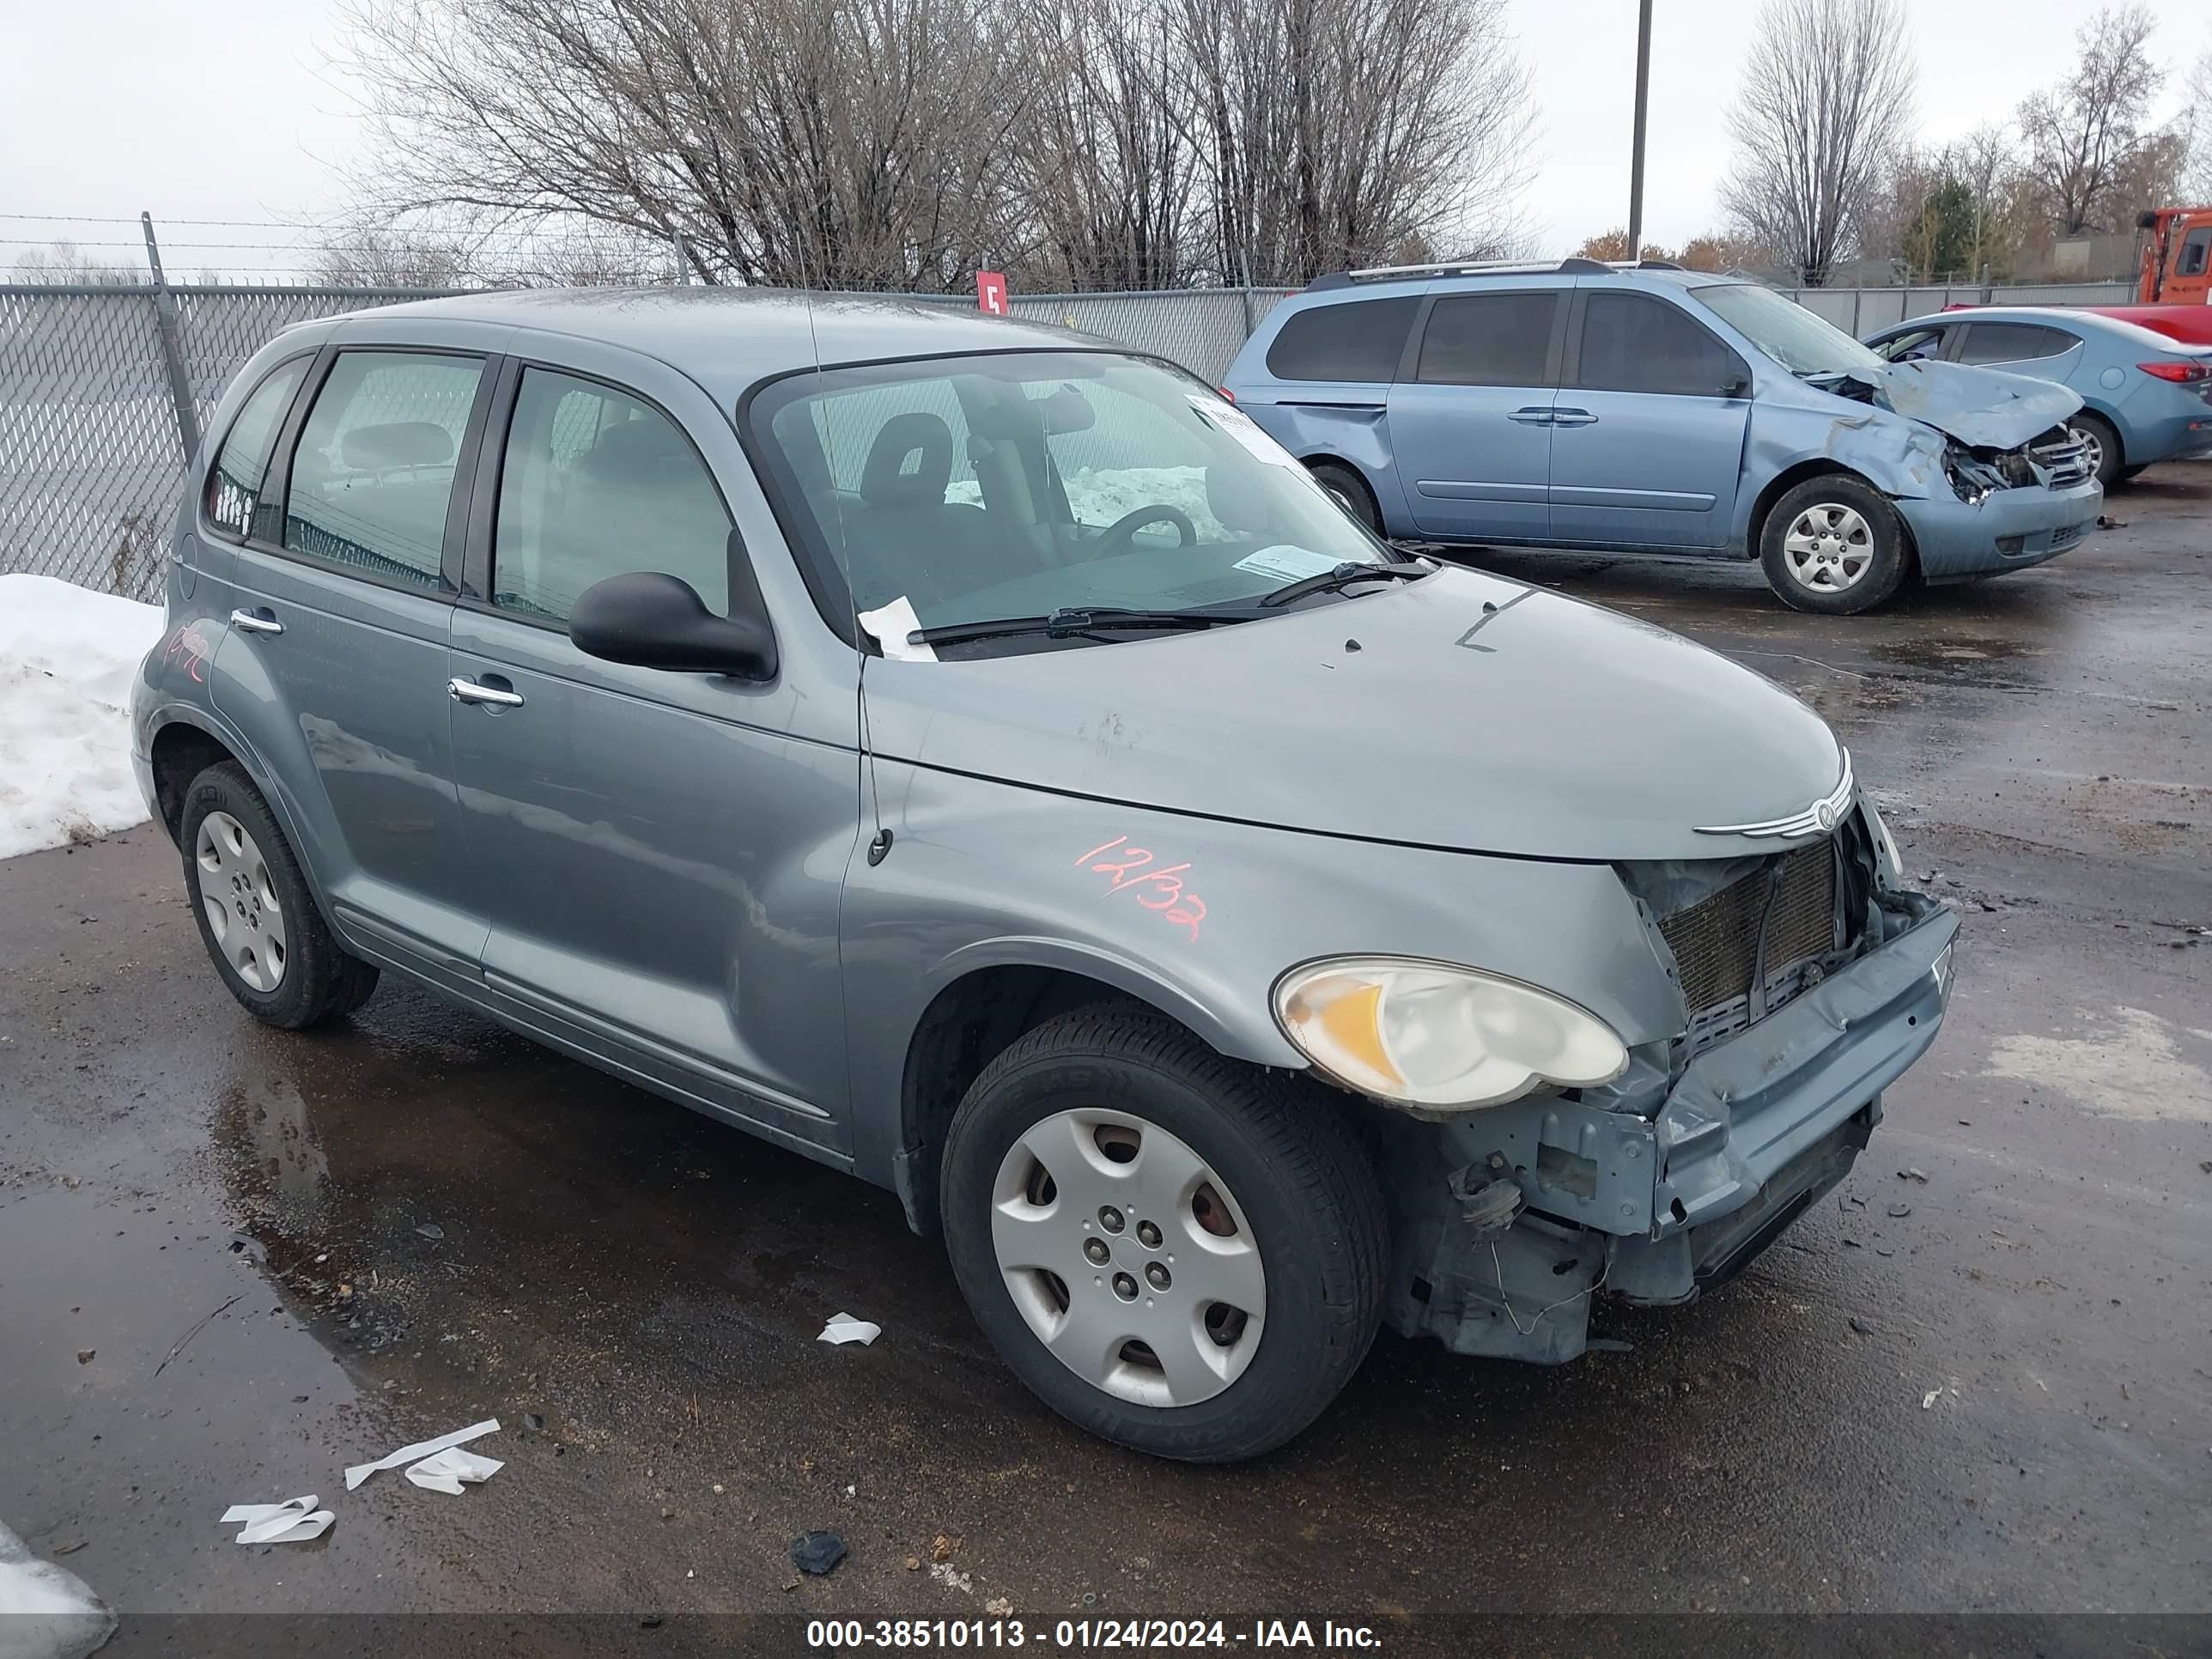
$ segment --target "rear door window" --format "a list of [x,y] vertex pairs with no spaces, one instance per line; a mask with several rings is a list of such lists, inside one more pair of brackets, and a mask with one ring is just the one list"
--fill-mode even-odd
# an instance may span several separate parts
[[1314,307],[1291,315],[1268,349],[1267,362],[1270,374],[1285,380],[1358,382],[1394,381],[1419,300],[1415,296],[1350,301]]
[[1873,348],[1882,357],[1893,362],[1932,360],[1941,358],[1946,331],[1942,326],[1912,330],[1881,342]]
[[482,359],[441,354],[357,350],[339,353],[305,423],[291,467],[283,537],[285,548],[398,586],[434,589],[440,586],[444,531],[454,481],[456,459],[483,369]]
[[637,398],[603,384],[534,367],[522,373],[501,468],[492,567],[493,604],[544,621],[563,622],[585,589],[609,576],[641,569],[672,574],[689,583],[711,611],[727,614],[729,514],[697,449],[667,416]]
[[1680,308],[1642,294],[1601,290],[1586,295],[1575,386],[1583,389],[1718,398],[1739,377],[1747,383],[1747,370],[1735,353]]
[[231,537],[241,538],[250,534],[265,472],[280,426],[313,357],[305,354],[278,366],[264,379],[240,410],[222,446],[207,482],[205,514],[211,523]]
[[2076,343],[2075,337],[2055,328],[2027,324],[1977,322],[1967,326],[1957,361],[1972,365],[2028,362],[2062,356]]
[[1548,371],[1552,337],[1564,289],[1452,295],[1438,297],[1431,306],[1419,353],[1416,378],[1425,383],[1506,386],[1541,386],[1552,384]]

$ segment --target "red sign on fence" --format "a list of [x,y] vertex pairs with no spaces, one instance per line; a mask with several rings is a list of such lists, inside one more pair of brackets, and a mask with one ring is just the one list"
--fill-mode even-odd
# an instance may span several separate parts
[[991,314],[1002,316],[1008,314],[1008,293],[1006,279],[1003,273],[989,270],[978,270],[975,278],[979,309]]

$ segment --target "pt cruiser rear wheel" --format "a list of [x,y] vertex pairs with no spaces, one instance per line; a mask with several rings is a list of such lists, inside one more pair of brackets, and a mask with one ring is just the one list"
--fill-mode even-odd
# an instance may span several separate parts
[[1759,556],[1771,587],[1791,608],[1829,614],[1854,614],[1874,608],[1893,597],[1908,576],[1911,563],[1903,520],[1887,497],[1859,479],[1838,473],[1810,479],[1785,492],[1769,510],[1761,530]]
[[352,1012],[366,1001],[377,985],[378,969],[345,952],[328,931],[290,848],[262,797],[240,766],[225,762],[198,773],[186,792],[179,829],[188,898],[208,953],[231,994],[258,1019],[281,1029],[301,1029]]
[[1127,1447],[1188,1462],[1231,1462],[1269,1451],[1304,1429],[1342,1389],[1365,1355],[1380,1321],[1389,1241],[1383,1205],[1370,1159],[1336,1100],[1217,1054],[1182,1028],[1152,1011],[1115,1004],[1067,1014],[1038,1027],[994,1060],[969,1091],[946,1138],[940,1194],[949,1253],[964,1295],[995,1347],[1032,1391],[1078,1425]]

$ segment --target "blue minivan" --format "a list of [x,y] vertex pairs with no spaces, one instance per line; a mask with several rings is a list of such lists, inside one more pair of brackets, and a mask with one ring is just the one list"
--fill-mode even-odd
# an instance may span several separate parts
[[1951,581],[2036,565],[2077,543],[2096,522],[2103,495],[2071,417],[2081,399],[2061,386],[1945,362],[1892,363],[1775,291],[1752,281],[1648,261],[1631,266],[1574,258],[1556,263],[1391,267],[1324,276],[1271,312],[1232,362],[1222,389],[1374,532],[1393,539],[1433,544],[1516,544],[1759,559],[1778,595],[1798,610],[1852,614],[1883,603],[1909,580]]

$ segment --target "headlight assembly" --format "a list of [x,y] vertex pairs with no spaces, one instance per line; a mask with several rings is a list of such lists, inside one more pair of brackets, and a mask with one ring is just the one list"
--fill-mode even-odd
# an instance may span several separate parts
[[1544,1087],[1595,1086],[1619,1076],[1627,1067],[1627,1052],[1620,1036],[1595,1016],[1570,1001],[1520,981],[1446,964],[1390,957],[1345,957],[1309,963],[1285,975],[1274,988],[1274,1010],[1283,1030],[1322,1072],[1358,1092],[1431,1111],[1460,1111],[1504,1104]]

